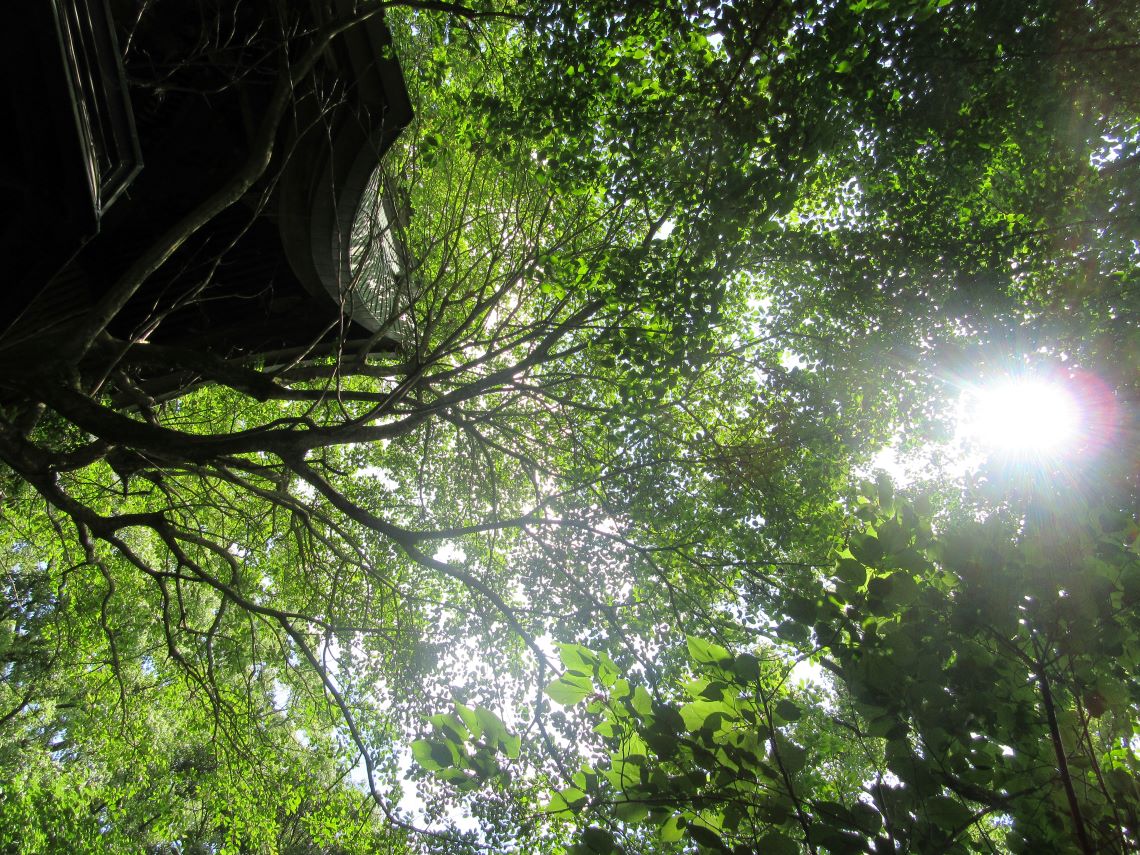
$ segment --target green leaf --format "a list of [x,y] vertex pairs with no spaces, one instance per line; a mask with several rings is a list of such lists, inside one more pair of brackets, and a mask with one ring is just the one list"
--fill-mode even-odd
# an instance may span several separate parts
[[764,801],[758,804],[755,809],[756,816],[768,824],[778,826],[784,824],[792,814],[793,806],[783,801],[773,800]]
[[760,660],[754,655],[748,653],[744,653],[737,656],[733,662],[731,670],[741,684],[746,684],[758,681],[760,677]]
[[868,572],[866,566],[852,558],[842,558],[836,562],[835,575],[841,582],[855,588],[859,588],[866,584]]
[[966,825],[973,817],[973,813],[969,808],[952,798],[944,796],[936,796],[926,800],[923,804],[922,809],[929,821],[948,831],[957,831]]
[[718,701],[724,700],[727,694],[732,694],[728,684],[722,681],[711,681],[699,692],[699,697],[707,700]]
[[588,851],[602,855],[607,855],[616,851],[616,843],[611,833],[604,829],[595,826],[591,826],[583,831],[581,841]]
[[678,751],[677,734],[673,732],[660,727],[656,723],[653,727],[642,734],[647,744],[661,759],[666,760],[675,756]]
[[501,740],[500,745],[505,755],[510,759],[517,759],[521,750],[521,737],[518,735],[509,735],[505,739]]
[[703,825],[691,824],[688,827],[688,832],[692,840],[702,846],[716,851],[725,852],[729,851],[720,835],[715,831]]
[[616,684],[620,673],[619,669],[607,653],[603,653],[598,656],[598,660],[593,667],[593,673],[598,682],[603,686],[607,688]]
[[474,713],[483,731],[485,741],[493,746],[505,747],[506,743],[511,737],[505,726],[496,714],[484,707],[480,706],[475,709]]
[[786,721],[792,722],[797,720],[801,717],[802,712],[798,705],[789,699],[780,699],[775,708],[775,713]]
[[628,823],[635,824],[644,820],[649,814],[649,807],[646,803],[639,801],[619,801],[614,804],[614,812],[618,819]]
[[545,692],[552,700],[564,706],[571,706],[579,702],[593,692],[593,681],[588,677],[567,673],[558,678],[546,687]]
[[889,603],[897,608],[905,607],[913,602],[920,594],[919,588],[913,577],[907,572],[900,571],[889,576],[890,588],[886,598]]
[[690,731],[697,731],[703,729],[709,717],[715,715],[736,717],[730,707],[723,702],[717,701],[698,700],[685,705],[680,710],[686,729]]
[[588,800],[588,796],[580,790],[572,787],[554,793],[550,801],[542,810],[546,813],[562,813],[569,812],[576,813],[584,807]]
[[486,747],[480,747],[471,755],[467,759],[467,764],[477,775],[482,781],[498,775],[502,771],[493,749]]
[[663,842],[675,842],[681,840],[684,834],[685,820],[679,815],[672,815],[661,826],[659,830],[658,835]]
[[878,473],[876,480],[876,492],[878,501],[881,508],[884,513],[891,513],[893,510],[894,498],[894,487],[890,477],[883,473]]
[[853,832],[824,824],[818,824],[812,827],[812,839],[824,847],[833,855],[857,855],[866,851],[865,842],[862,836]]
[[634,688],[632,696],[629,703],[633,710],[639,715],[643,717],[651,715],[653,711],[653,703],[652,698],[646,689],[643,686],[639,685]]
[[413,757],[423,768],[429,771],[435,771],[453,766],[458,760],[458,753],[453,745],[444,741],[432,739],[420,739],[413,742],[411,746]]
[[856,534],[851,536],[849,543],[849,548],[853,556],[864,565],[873,567],[877,566],[883,555],[882,546],[874,535],[866,534]]
[[429,722],[441,735],[458,743],[464,743],[468,735],[468,729],[461,719],[452,714],[444,713],[430,716]]
[[598,656],[581,645],[565,643],[558,643],[560,661],[566,669],[577,674],[586,675],[592,674],[595,666],[599,661]]
[[794,839],[779,831],[769,831],[761,836],[757,842],[757,852],[766,855],[800,855],[801,847]]
[[473,710],[456,700],[453,700],[453,706],[473,739],[478,740],[482,735],[483,730],[478,717]]
[[832,825],[848,828],[856,826],[856,819],[849,809],[841,803],[829,801],[815,802],[813,807],[818,817],[823,821]]
[[856,827],[865,834],[872,835],[877,833],[882,826],[882,816],[876,808],[869,804],[862,802],[856,802],[851,808],[851,813]]
[[886,554],[893,555],[898,553],[905,549],[909,541],[909,537],[899,522],[893,519],[888,519],[877,526],[877,536],[881,547]]
[[689,653],[695,663],[699,664],[728,665],[732,659],[732,654],[722,646],[695,636],[687,636],[687,645]]
[[777,733],[774,738],[777,746],[780,764],[789,775],[793,775],[802,769],[806,763],[807,755],[806,749],[793,743],[781,734]]
[[437,773],[437,777],[446,782],[454,786],[462,792],[470,792],[478,789],[481,784],[481,780],[476,776],[465,770],[457,768],[448,768]]
[[809,625],[795,620],[789,620],[781,623],[776,627],[776,633],[778,637],[788,642],[797,643],[806,641],[810,635],[810,630]]
[[784,612],[797,623],[803,625],[809,625],[815,621],[818,613],[817,602],[802,596],[794,596],[789,598],[782,604]]

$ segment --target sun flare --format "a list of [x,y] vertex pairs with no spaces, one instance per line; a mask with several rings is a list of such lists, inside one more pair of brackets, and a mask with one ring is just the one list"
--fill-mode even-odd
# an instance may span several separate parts
[[1062,453],[1076,441],[1081,427],[1081,412],[1076,400],[1062,385],[1039,378],[1009,378],[998,382],[975,388],[964,395],[960,430],[966,440],[983,448],[1006,455],[1053,455]]

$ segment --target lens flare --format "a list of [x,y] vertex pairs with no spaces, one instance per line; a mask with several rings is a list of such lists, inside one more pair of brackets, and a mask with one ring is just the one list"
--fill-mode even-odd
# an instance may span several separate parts
[[1082,430],[1082,413],[1078,402],[1064,385],[1044,378],[1009,378],[970,390],[963,397],[959,429],[963,439],[972,444],[1004,456],[1023,457],[1062,456],[1075,447]]

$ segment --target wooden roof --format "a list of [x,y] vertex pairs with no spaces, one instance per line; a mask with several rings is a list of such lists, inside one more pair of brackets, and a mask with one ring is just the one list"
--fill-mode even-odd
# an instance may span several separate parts
[[[114,284],[131,261],[240,167],[277,77],[280,45],[257,43],[282,30],[263,18],[280,8],[269,1],[236,5],[219,0],[174,5],[174,14],[162,7],[133,30],[126,60],[131,86],[125,90],[112,26],[105,0],[51,0],[57,20],[82,20],[101,32],[81,42],[100,48],[66,47],[61,28],[7,28],[35,34],[26,49],[6,56],[4,95],[21,120],[0,154],[9,155],[4,182],[28,184],[14,215],[0,222],[0,243],[35,247],[0,309],[0,349],[64,326]],[[377,14],[335,39],[315,71],[302,86],[280,130],[271,169],[246,199],[193,234],[117,318],[113,332],[121,337],[203,348],[230,355],[301,346],[323,336],[365,336],[376,329],[376,318],[345,296],[350,277],[350,237],[357,209],[381,158],[413,116],[388,29]],[[191,61],[211,15],[230,16],[232,60],[251,62],[241,76],[217,77],[222,64]],[[308,30],[351,14],[352,0],[313,3]],[[19,64],[37,56],[57,74],[31,74]],[[69,122],[76,126],[62,151],[48,151]],[[75,224],[68,228],[46,229],[48,222]],[[178,74],[163,78],[158,70],[174,67]],[[19,4],[34,12],[45,4]],[[86,83],[74,84],[76,67]],[[68,91],[82,95],[78,108]],[[38,102],[52,109],[31,110]]]

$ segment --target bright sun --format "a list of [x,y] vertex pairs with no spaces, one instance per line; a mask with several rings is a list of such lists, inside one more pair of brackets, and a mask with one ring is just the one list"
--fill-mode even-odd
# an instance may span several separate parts
[[1029,456],[1060,453],[1075,442],[1081,426],[1081,413],[1076,401],[1062,385],[1039,378],[1009,378],[968,391],[963,399],[960,429],[967,441],[1006,455]]

